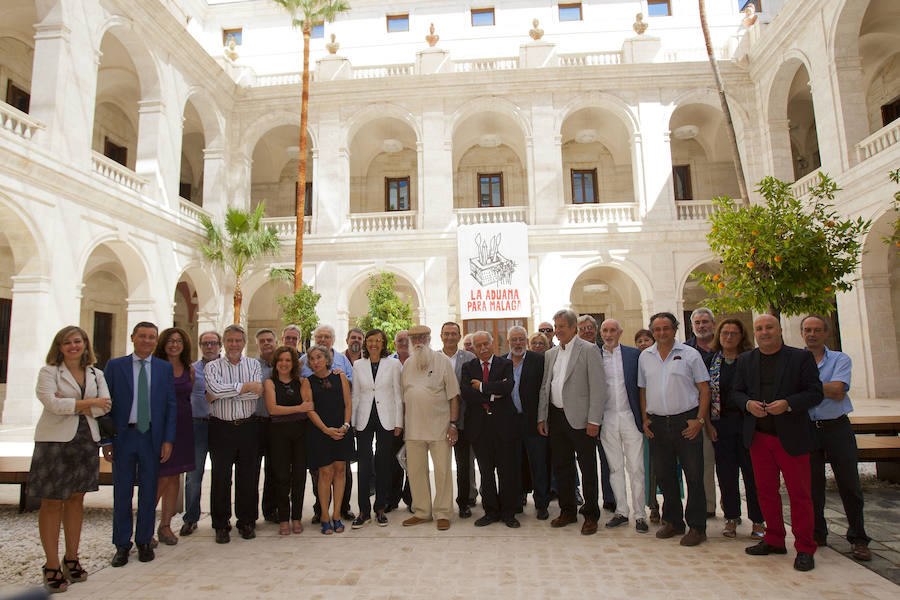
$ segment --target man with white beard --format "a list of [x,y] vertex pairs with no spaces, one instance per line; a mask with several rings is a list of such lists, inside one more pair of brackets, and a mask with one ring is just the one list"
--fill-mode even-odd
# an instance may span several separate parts
[[[401,383],[404,406],[404,417],[408,480],[411,487],[413,516],[403,522],[403,526],[411,526],[437,519],[437,530],[449,530],[453,498],[453,486],[451,468],[451,447],[458,440],[459,386],[451,361],[441,352],[436,352],[430,348],[430,327],[418,325],[408,330],[412,351],[401,372]],[[433,503],[429,478],[428,460],[429,452],[434,466],[435,492]]]

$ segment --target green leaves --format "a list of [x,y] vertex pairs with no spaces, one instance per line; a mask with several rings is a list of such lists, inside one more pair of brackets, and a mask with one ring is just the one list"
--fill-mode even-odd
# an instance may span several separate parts
[[710,247],[720,258],[721,272],[714,274],[699,272],[692,273],[710,297],[707,306],[717,312],[765,311],[793,315],[811,312],[826,314],[833,310],[832,297],[836,291],[848,291],[861,256],[862,238],[871,226],[871,221],[843,219],[830,204],[838,190],[836,184],[824,174],[820,174],[818,183],[812,188],[808,199],[798,199],[791,192],[790,185],[769,176],[760,182],[757,189],[767,201],[764,205],[739,207],[728,197],[715,199],[717,211],[710,218],[711,230],[707,237]]
[[273,0],[278,4],[285,8],[290,14],[292,18],[292,25],[308,33],[314,25],[327,21],[332,22],[338,14],[349,11],[351,7],[349,3],[344,0]]
[[[319,323],[319,318],[316,312],[316,307],[322,295],[315,292],[311,286],[304,284],[295,292],[278,296],[276,300],[283,311],[282,321],[287,325],[294,324],[299,326],[304,339],[308,338]],[[284,271],[290,274],[290,280],[293,281],[293,271],[288,269],[277,269],[277,271]],[[276,268],[269,272],[271,279]]]
[[[891,223],[893,230],[892,235],[881,238],[886,244],[891,245],[897,248],[898,255],[900,255],[900,214]],[[891,205],[895,213],[900,213],[900,189],[894,193]],[[895,183],[900,184],[900,167],[889,173],[890,180]]]
[[381,329],[387,333],[389,350],[393,351],[393,339],[397,332],[411,327],[413,323],[410,304],[399,299],[394,289],[396,282],[396,276],[392,273],[382,271],[377,274],[370,274],[370,288],[366,293],[369,303],[369,312],[357,320],[357,326],[366,331],[376,328]]

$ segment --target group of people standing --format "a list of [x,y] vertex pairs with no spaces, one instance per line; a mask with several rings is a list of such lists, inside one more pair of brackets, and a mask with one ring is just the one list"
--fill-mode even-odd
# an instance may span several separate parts
[[[695,336],[684,344],[675,339],[679,323],[671,313],[658,313],[634,336],[636,348],[619,343],[623,330],[615,318],[598,323],[591,317],[563,309],[531,335],[521,326],[508,329],[506,354],[496,355],[493,336],[484,330],[463,337],[457,322],[442,324],[440,350],[431,349],[431,330],[422,324],[396,334],[392,356],[383,330],[350,330],[345,353],[334,352],[334,329],[326,325],[314,331],[315,344],[300,355],[300,329],[290,324],[281,333],[281,345],[270,328],[255,333],[260,358],[245,357],[246,331],[238,324],[199,335],[201,358],[191,365],[188,333],[142,321],[132,329],[133,354],[108,361],[104,373],[97,369],[86,331],[70,325],[55,336],[36,388],[45,409],[36,427],[29,491],[42,499],[38,525],[45,552],[44,580],[48,591],[59,592],[88,577],[77,557],[85,492],[98,490],[99,444],[114,473],[114,568],[127,564],[133,537],[142,563],[154,559],[154,546],[179,542],[170,525],[177,500],[179,474],[185,473],[185,509],[181,537],[196,532],[206,457],[212,461],[210,511],[217,544],[230,542],[233,485],[236,526],[242,538],[254,539],[260,504],[259,479],[263,472],[262,513],[285,535],[301,533],[307,472],[316,498],[313,520],[326,536],[374,523],[386,527],[389,513],[404,499],[412,513],[404,527],[435,521],[438,531],[449,529],[453,513],[469,519],[479,491],[485,513],[473,523],[482,528],[498,521],[513,529],[531,491],[537,520],[548,520],[550,500],[556,496],[560,511],[550,526],[560,528],[583,519],[581,534],[597,533],[602,508],[614,513],[604,526],[612,529],[633,520],[637,533],[648,533],[646,507],[661,539],[681,535],[680,544],[694,546],[706,540],[706,520],[716,513],[714,472],[718,477],[725,537],[734,538],[741,520],[740,477],[756,544],[747,548],[748,555],[786,554],[779,481],[783,475],[790,497],[797,570],[811,570],[816,546],[825,544],[824,496],[825,460],[832,465],[850,526],[846,535],[856,559],[871,559],[864,527],[855,443],[849,423],[850,357],[824,347],[828,320],[811,314],[801,322],[806,349],[784,346],[779,320],[763,314],[754,321],[755,348],[740,319],[725,319],[716,326],[712,313],[703,307],[690,316]],[[349,462],[358,459],[358,516],[349,511],[352,485]],[[455,454],[457,494],[454,512],[451,450]],[[61,524],[66,532],[65,554],[60,561],[58,546]],[[133,523],[132,494],[138,484],[137,524]],[[161,498],[161,519],[154,539],[155,509]],[[475,487],[475,459],[479,465],[480,487]],[[433,463],[434,490],[430,482],[428,456]],[[656,486],[665,498],[660,515]]]

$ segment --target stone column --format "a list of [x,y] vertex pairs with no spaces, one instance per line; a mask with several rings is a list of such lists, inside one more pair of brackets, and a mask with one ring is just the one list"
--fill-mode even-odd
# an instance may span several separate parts
[[640,151],[639,168],[643,174],[645,212],[641,214],[643,220],[659,222],[672,222],[676,220],[676,211],[672,177],[672,160],[670,134],[667,124],[663,124],[663,107],[658,98],[648,98],[639,103],[640,127],[640,145],[635,149]]
[[632,135],[631,146],[632,174],[634,195],[633,200],[638,205],[638,213],[641,219],[649,212],[646,185],[643,161],[643,152],[642,137],[640,132],[636,132]]
[[230,153],[228,164],[221,165],[228,170],[225,178],[226,184],[225,198],[223,204],[223,210],[229,206],[246,210],[251,207],[252,165],[252,160],[251,156],[238,151]]
[[205,148],[203,152],[204,165],[203,170],[203,189],[202,202],[203,208],[213,214],[215,220],[219,221],[223,218],[228,204],[226,179],[227,171],[224,148]]
[[420,230],[423,228],[426,208],[424,173],[424,141],[416,141],[416,158],[417,174],[416,199],[417,203],[416,210],[416,228]]
[[335,235],[348,225],[350,210],[350,169],[349,152],[344,138],[345,133],[338,113],[324,113],[320,115],[318,146],[321,159],[318,164],[320,173],[316,176],[319,184],[317,211],[314,211],[316,232],[322,235]]
[[148,184],[143,193],[161,204],[177,209],[179,171],[175,164],[175,148],[165,105],[160,99],[139,101],[138,136],[136,155],[135,172],[148,180]]
[[768,172],[780,180],[790,182],[795,180],[789,130],[789,123],[788,119],[778,120],[769,120],[769,126],[767,132],[769,150],[767,154],[769,158]]
[[870,134],[866,108],[866,89],[861,57],[838,57],[833,63],[829,63],[832,96],[835,107],[834,115],[838,115],[836,124],[837,136],[841,143],[840,147],[841,171],[845,171],[859,162],[855,145]]
[[[565,180],[562,163],[561,148],[562,143],[560,132],[555,130],[555,119],[556,113],[552,103],[552,98],[548,93],[535,96],[532,109],[533,131],[532,139],[526,141],[526,146],[531,149],[527,154],[533,157],[528,165],[529,191],[529,207],[533,212],[532,224],[559,224],[565,221],[564,203],[562,191]],[[553,144],[539,143],[535,145],[533,140],[554,140]]]
[[[869,397],[892,398],[900,396],[900,359],[893,323],[896,317],[893,310],[890,276],[886,273],[864,276],[851,293],[837,296],[841,325],[842,345],[853,360],[853,389],[866,384],[865,395]],[[859,328],[853,327],[858,322]]]
[[423,229],[446,229],[453,221],[454,195],[454,186],[452,152],[452,140],[445,139],[444,123],[445,113],[437,111],[428,111],[423,114],[423,140],[417,157],[419,161],[419,188],[420,192],[418,207]]

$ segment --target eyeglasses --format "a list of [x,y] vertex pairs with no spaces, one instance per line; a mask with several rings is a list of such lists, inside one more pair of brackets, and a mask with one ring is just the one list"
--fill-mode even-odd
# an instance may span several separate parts
[[171,338],[166,341],[166,344],[172,344],[183,345],[183,340],[175,338]]
[[220,345],[220,342],[216,341],[202,341],[204,342],[200,342],[200,345],[204,347],[215,347]]
[[738,336],[742,335],[741,332],[733,331],[721,331],[719,335],[721,336],[719,337],[727,337]]
[[538,331],[542,333],[551,333],[554,331],[553,328],[539,328]]

